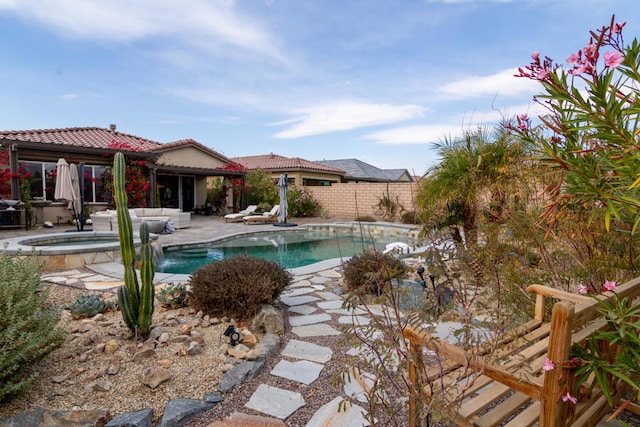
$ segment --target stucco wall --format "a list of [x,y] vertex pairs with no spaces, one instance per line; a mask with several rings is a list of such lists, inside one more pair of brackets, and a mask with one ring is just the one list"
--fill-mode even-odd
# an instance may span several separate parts
[[186,147],[183,148],[163,153],[157,161],[157,165],[166,165],[192,167],[205,168],[219,168],[225,165],[223,162],[204,152],[203,151],[193,147]]
[[[389,183],[387,188],[387,183],[371,183],[361,182],[359,183],[341,183],[333,184],[329,187],[305,187],[307,191],[311,192],[320,204],[322,209],[327,209],[330,217],[336,217],[354,219],[359,216],[372,216],[377,219],[382,219],[382,215],[378,210],[378,204],[381,198],[389,192],[389,196],[394,202],[398,202],[407,211],[415,210],[413,202],[417,187],[415,183]],[[399,216],[394,220],[399,221]]]

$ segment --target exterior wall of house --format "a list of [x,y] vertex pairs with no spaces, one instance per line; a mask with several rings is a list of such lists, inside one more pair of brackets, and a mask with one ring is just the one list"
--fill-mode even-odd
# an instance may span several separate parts
[[[324,181],[330,181],[334,183],[339,183],[341,179],[339,175],[328,174],[324,173],[320,173],[305,171],[287,171],[289,181],[290,180],[294,180],[296,186],[302,187],[305,179],[319,180]],[[271,176],[276,182],[283,173],[283,171],[279,172],[271,171]]]
[[[311,192],[319,203],[322,209],[327,209],[330,217],[336,217],[350,219],[355,219],[356,217],[371,216],[377,219],[382,219],[382,215],[377,206],[381,198],[387,194],[387,188],[391,200],[398,203],[407,211],[415,211],[413,200],[417,191],[417,185],[413,183],[372,183],[363,182],[359,183],[342,183],[334,184],[329,187],[306,187],[307,191]],[[400,221],[399,211],[394,221]]]
[[169,151],[162,154],[157,161],[157,165],[185,166],[199,168],[219,168],[224,166],[224,162],[194,147],[185,147],[183,148]]

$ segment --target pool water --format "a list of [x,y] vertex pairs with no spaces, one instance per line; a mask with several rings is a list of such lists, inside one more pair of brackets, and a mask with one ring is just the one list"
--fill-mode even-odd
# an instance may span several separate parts
[[366,249],[374,247],[380,251],[384,249],[387,244],[398,240],[398,237],[386,236],[376,237],[373,243],[370,238],[361,238],[360,234],[332,234],[299,230],[298,231],[262,234],[257,233],[248,237],[241,237],[222,243],[213,243],[208,246],[199,245],[187,248],[176,249],[168,248],[164,250],[164,259],[157,263],[156,271],[165,273],[184,274],[190,274],[206,264],[239,255],[248,255],[276,262],[283,268],[294,268],[308,265],[329,259],[349,257],[361,253]]

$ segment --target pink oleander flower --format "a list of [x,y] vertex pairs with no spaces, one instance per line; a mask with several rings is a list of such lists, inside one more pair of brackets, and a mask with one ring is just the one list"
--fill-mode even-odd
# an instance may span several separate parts
[[540,80],[544,80],[548,78],[549,77],[549,73],[547,70],[544,69],[540,70],[536,77]]
[[576,404],[578,399],[570,395],[570,394],[567,390],[567,393],[561,397],[562,401],[566,403],[566,402],[570,402],[574,404]]
[[572,65],[578,62],[579,61],[579,57],[576,52],[570,54],[570,55],[566,60],[566,61],[568,65]]
[[590,44],[584,47],[583,51],[584,53],[587,58],[591,58],[592,57],[596,50],[595,44],[591,43]]
[[622,23],[615,23],[611,30],[613,34],[619,33],[621,32],[623,28],[626,24],[626,22]]
[[539,51],[535,51],[531,54],[531,57],[534,61],[538,61],[539,59],[540,52]]
[[585,64],[581,63],[572,70],[569,70],[568,73],[574,75],[579,75],[585,73],[587,70],[587,68]]
[[578,286],[578,292],[583,295],[588,293],[588,289],[587,286],[581,284],[579,285]]
[[543,360],[543,364],[542,369],[545,371],[551,371],[555,369],[555,363],[548,358],[546,358]]
[[611,68],[615,68],[619,66],[623,63],[624,59],[624,57],[620,52],[616,51],[609,51],[604,54],[604,60],[605,66]]
[[617,282],[615,281],[610,281],[606,280],[604,285],[603,287],[605,291],[615,291]]

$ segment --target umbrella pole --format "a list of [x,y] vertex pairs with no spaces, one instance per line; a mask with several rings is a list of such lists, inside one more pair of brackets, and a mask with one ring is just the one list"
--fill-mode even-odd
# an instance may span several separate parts
[[77,217],[76,222],[78,225],[78,231],[84,231],[84,174],[85,166],[84,162],[80,162],[78,166],[78,170],[80,191],[80,211]]

